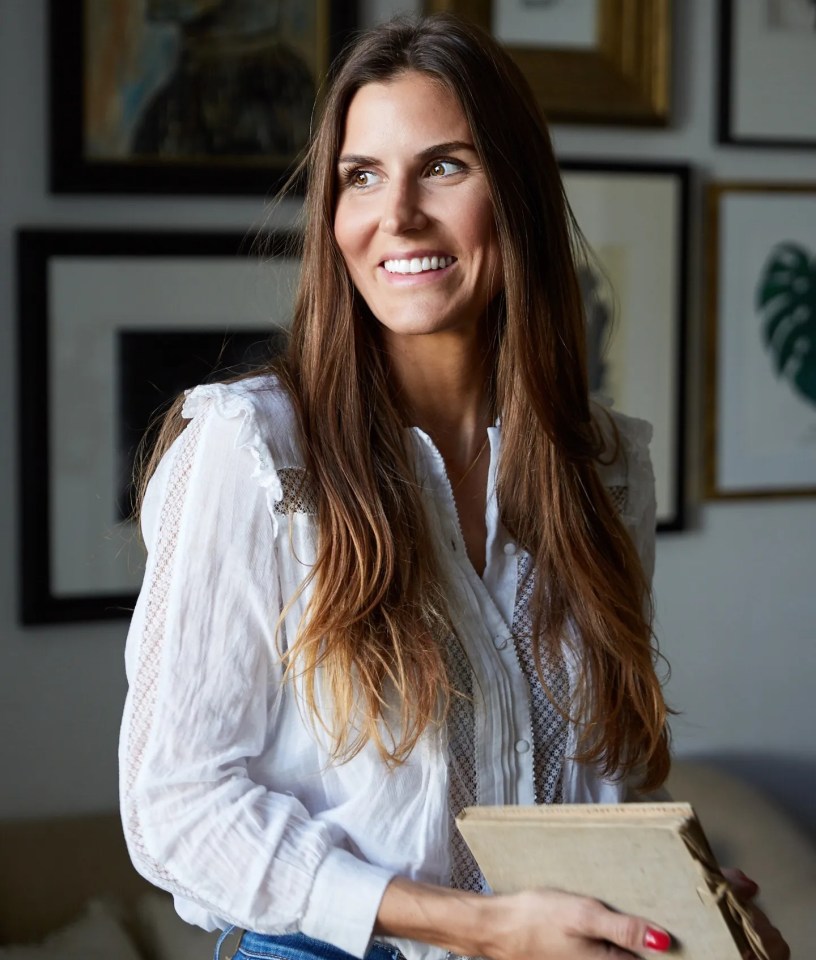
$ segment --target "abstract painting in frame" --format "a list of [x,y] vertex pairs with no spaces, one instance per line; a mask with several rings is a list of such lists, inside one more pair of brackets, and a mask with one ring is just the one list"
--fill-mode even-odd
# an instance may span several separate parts
[[289,321],[300,263],[295,235],[269,234],[265,256],[249,255],[251,243],[240,233],[119,232],[24,229],[18,233],[21,512],[21,620],[27,624],[129,616],[142,577],[144,554],[137,530],[129,515],[132,504],[130,483],[135,449],[150,419],[186,387],[256,367],[280,349],[283,332]]
[[337,4],[322,0],[49,0],[50,44],[51,185],[54,192],[220,193],[246,194],[270,192],[281,186],[307,142],[316,98],[333,59],[355,25],[356,4]]
[[812,0],[720,0],[720,48],[718,140],[735,146],[816,148],[816,98],[812,95],[816,84],[816,3]]
[[816,494],[816,182],[811,184],[725,183],[711,185],[708,195],[709,236],[706,435],[707,439],[706,496],[713,498],[772,497]]
[[567,196],[580,228],[591,248],[591,256],[578,267],[586,309],[591,390],[623,413],[651,421],[654,432],[650,449],[655,470],[658,531],[682,531],[685,521],[685,332],[687,269],[689,168],[684,165],[657,165],[563,161],[561,165]]
[[548,119],[557,122],[658,126],[668,124],[670,109],[671,39],[671,0],[508,0],[425,0],[424,9],[428,12],[448,11],[469,18],[501,40],[524,73]]

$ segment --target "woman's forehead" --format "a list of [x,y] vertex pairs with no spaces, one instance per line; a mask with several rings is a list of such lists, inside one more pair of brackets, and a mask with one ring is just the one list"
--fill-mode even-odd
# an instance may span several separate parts
[[384,82],[374,82],[363,85],[356,91],[349,104],[341,131],[341,153],[351,151],[357,153],[368,152],[367,144],[380,144],[384,147],[403,148],[414,146],[418,151],[434,143],[456,140],[472,141],[469,123],[458,98],[449,87],[435,77],[410,70]]

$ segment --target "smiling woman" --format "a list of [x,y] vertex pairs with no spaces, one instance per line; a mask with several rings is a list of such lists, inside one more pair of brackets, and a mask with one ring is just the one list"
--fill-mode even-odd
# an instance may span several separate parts
[[[582,304],[573,254],[574,231],[546,127],[516,66],[492,39],[449,16],[390,22],[357,39],[333,75],[303,167],[308,178],[303,264],[287,355],[249,378],[194,389],[171,411],[147,472],[141,518],[150,557],[126,648],[130,689],[121,738],[123,819],[135,864],[152,881],[172,891],[181,916],[208,929],[242,927],[239,957],[441,960],[452,953],[504,960],[642,956],[670,948],[670,932],[593,900],[549,889],[492,897],[454,822],[467,805],[621,801],[629,787],[655,789],[668,774],[668,734],[649,614],[655,509],[647,424],[597,409],[588,396]],[[785,960],[784,942],[769,928],[774,960]]]
[[[479,324],[502,285],[501,261],[488,183],[472,140],[468,121],[456,96],[438,80],[412,70],[384,83],[367,84],[354,95],[346,115],[338,165],[340,184],[334,223],[336,240],[354,285],[382,327],[384,343],[391,344],[395,335],[449,333],[472,340],[471,350],[484,333]],[[423,365],[426,352],[439,355],[439,338],[410,341],[392,354],[398,364]]]

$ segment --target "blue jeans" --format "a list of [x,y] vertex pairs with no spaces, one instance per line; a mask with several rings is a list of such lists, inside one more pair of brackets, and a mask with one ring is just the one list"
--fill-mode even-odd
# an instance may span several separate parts
[[[235,956],[236,960],[357,960],[352,955],[326,942],[314,939],[300,933],[268,935],[245,931],[241,937]],[[400,951],[391,945],[374,942],[366,955],[366,960],[404,960]],[[221,944],[230,931],[224,932],[216,948],[214,960],[220,960],[219,953]]]

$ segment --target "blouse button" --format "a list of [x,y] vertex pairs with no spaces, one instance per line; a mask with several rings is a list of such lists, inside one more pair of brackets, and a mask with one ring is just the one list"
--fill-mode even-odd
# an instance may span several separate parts
[[504,554],[508,556],[512,556],[516,554],[517,550],[517,546],[514,542],[509,542],[504,545],[503,550]]
[[522,754],[528,752],[530,748],[530,745],[528,741],[524,739],[518,739],[515,744],[515,748],[516,752]]
[[508,642],[506,638],[502,636],[494,637],[494,645],[497,650],[504,650],[507,646]]

